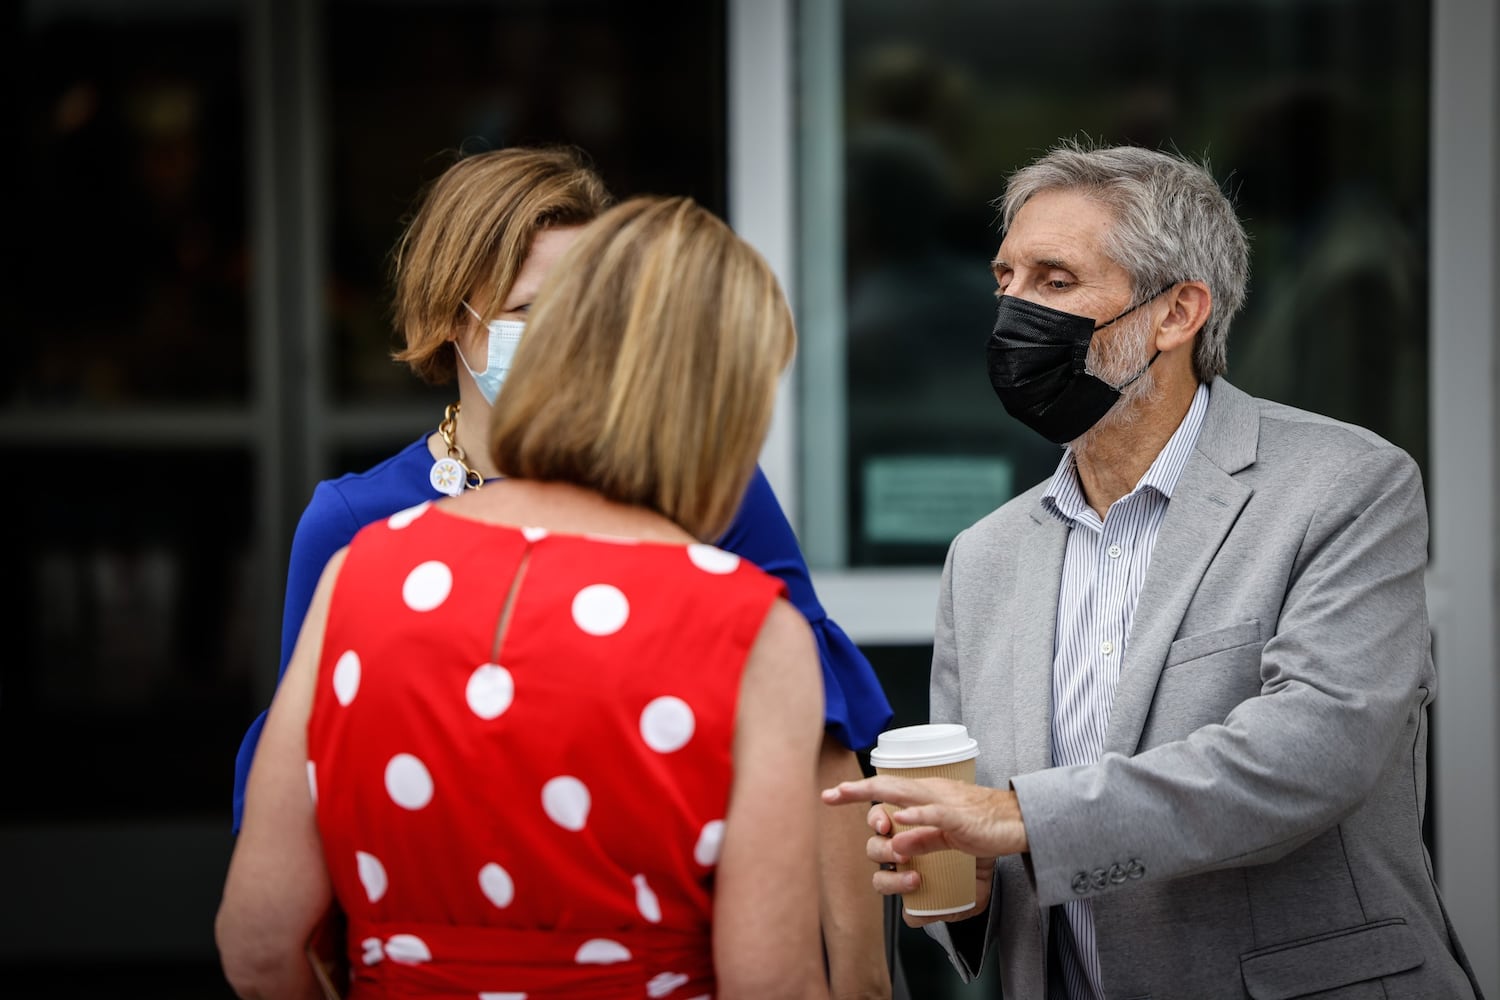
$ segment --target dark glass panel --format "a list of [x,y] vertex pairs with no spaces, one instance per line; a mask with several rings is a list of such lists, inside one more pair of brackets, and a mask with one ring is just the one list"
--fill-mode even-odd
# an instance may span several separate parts
[[253,549],[256,536],[252,460],[244,451],[140,449],[11,449],[6,457],[12,468],[56,472],[53,489],[24,491],[13,499],[0,540],[13,572],[4,631],[14,640],[0,679],[0,756],[25,765],[4,769],[5,811],[32,821],[223,815],[227,824],[233,759],[241,736],[254,711],[250,672],[258,670]]
[[249,276],[246,218],[246,129],[243,66],[244,29],[237,4],[196,5],[170,11],[108,4],[110,16],[69,5],[34,3],[22,19],[16,128],[23,150],[9,207],[18,251],[9,265],[16,286],[6,298],[12,330],[10,362],[0,376],[0,406],[22,408],[45,405],[123,407],[168,403],[243,402],[249,394],[247,295]]

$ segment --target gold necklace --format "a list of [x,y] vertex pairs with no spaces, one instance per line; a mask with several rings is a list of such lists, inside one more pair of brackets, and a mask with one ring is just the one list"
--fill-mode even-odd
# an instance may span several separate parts
[[436,491],[455,497],[465,489],[479,489],[484,483],[483,477],[467,464],[464,450],[457,444],[455,439],[457,419],[461,409],[461,403],[456,402],[445,408],[444,416],[437,430],[447,449],[446,456],[435,461],[430,470],[429,477],[431,485]]

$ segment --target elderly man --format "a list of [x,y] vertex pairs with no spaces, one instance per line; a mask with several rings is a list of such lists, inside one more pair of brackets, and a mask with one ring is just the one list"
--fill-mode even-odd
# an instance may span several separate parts
[[1228,323],[1243,302],[1248,273],[1246,237],[1232,207],[1205,169],[1174,156],[1132,147],[1089,149],[1061,145],[1010,178],[1002,203],[1003,239],[993,266],[1000,306],[988,353],[992,384],[1009,414],[1066,449],[1055,475],[964,531],[952,542],[942,580],[931,681],[932,720],[965,723],[980,745],[978,786],[876,777],[825,791],[829,804],[873,800],[904,807],[894,818],[919,828],[893,836],[883,807],[870,810],[876,889],[889,895],[910,892],[920,876],[887,868],[919,852],[954,847],[979,857],[979,906],[966,914],[906,921],[928,927],[967,982],[993,942],[1006,998],[1460,998],[1479,992],[1445,913],[1422,840],[1429,707],[1435,683],[1425,606],[1426,516],[1420,473],[1408,455],[1366,430],[1246,395],[1224,380]]

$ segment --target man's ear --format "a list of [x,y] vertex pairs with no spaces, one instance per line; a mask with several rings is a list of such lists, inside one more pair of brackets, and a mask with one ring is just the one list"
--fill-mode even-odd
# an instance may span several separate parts
[[1163,295],[1168,309],[1157,334],[1155,348],[1160,351],[1168,352],[1191,342],[1208,318],[1212,302],[1211,293],[1207,285],[1200,281],[1184,281],[1176,284]]

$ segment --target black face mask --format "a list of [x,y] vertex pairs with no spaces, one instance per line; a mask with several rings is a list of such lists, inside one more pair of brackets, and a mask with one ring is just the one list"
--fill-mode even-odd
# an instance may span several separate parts
[[1140,378],[1160,354],[1159,350],[1137,373],[1118,387],[1103,381],[1087,369],[1086,359],[1093,335],[1171,288],[1171,284],[1096,327],[1093,320],[1007,295],[1000,297],[995,325],[986,350],[991,385],[1009,414],[1058,445],[1073,441],[1095,425],[1120,398],[1122,390]]

